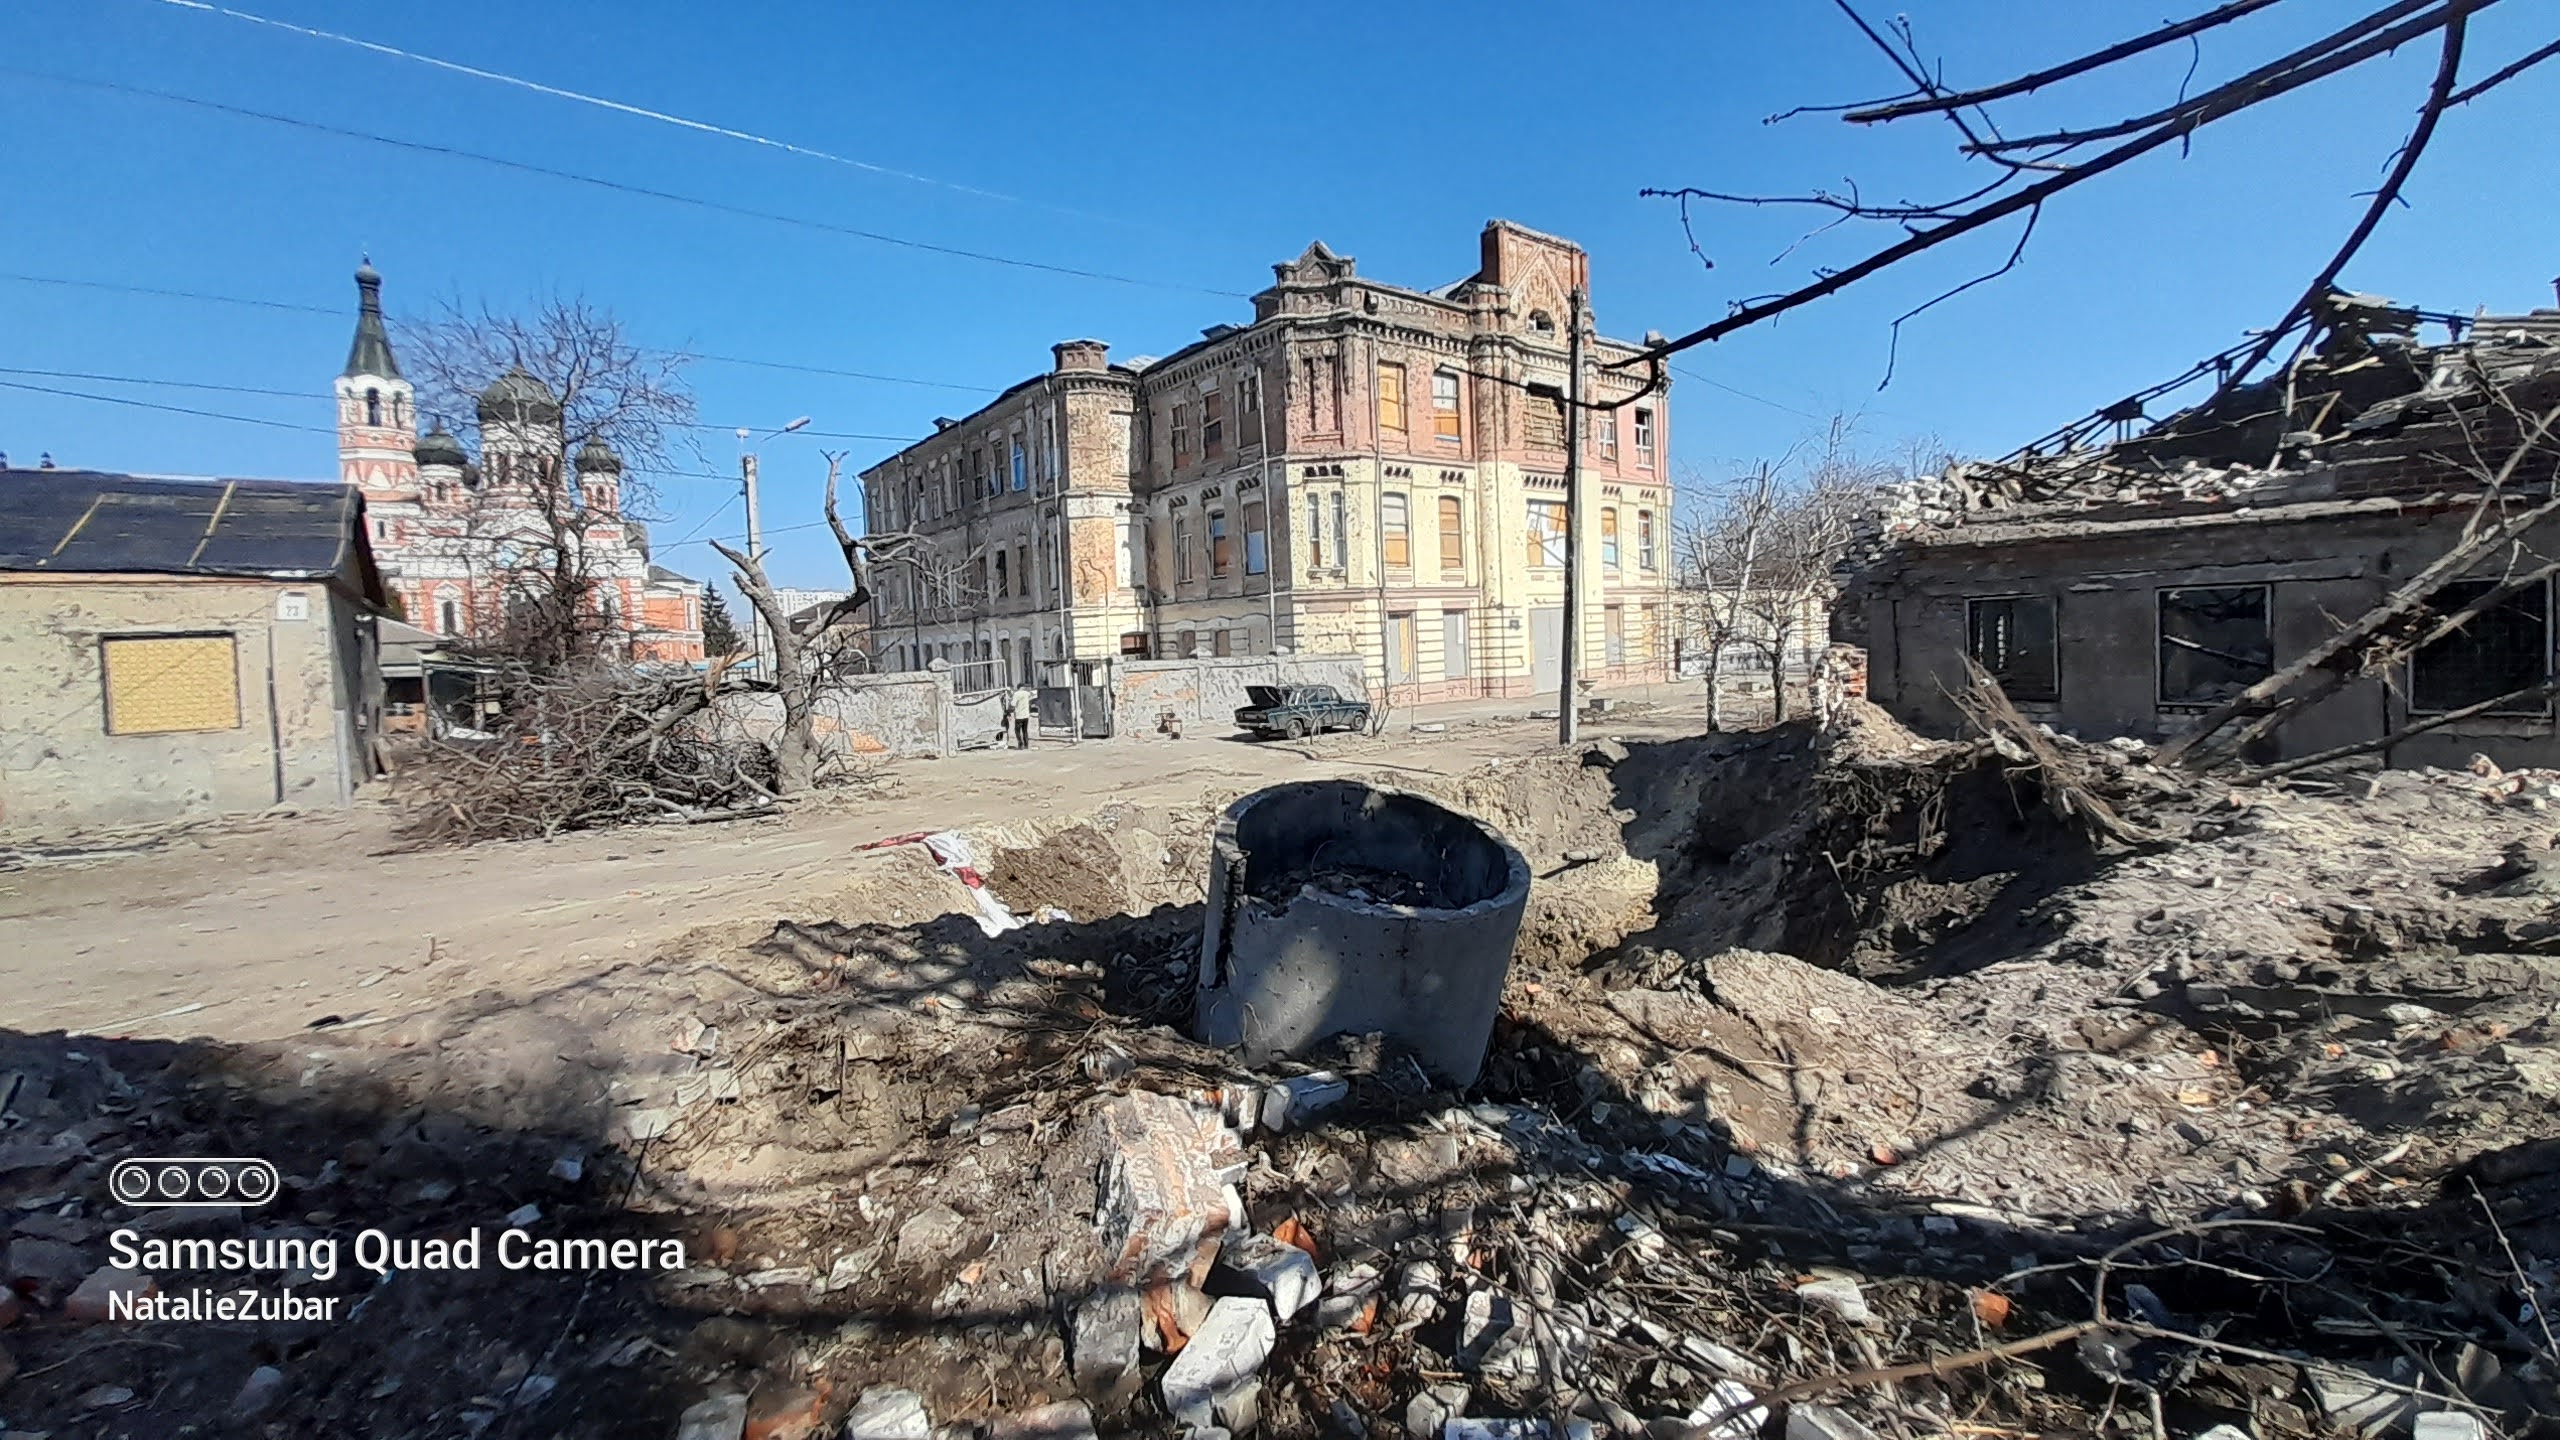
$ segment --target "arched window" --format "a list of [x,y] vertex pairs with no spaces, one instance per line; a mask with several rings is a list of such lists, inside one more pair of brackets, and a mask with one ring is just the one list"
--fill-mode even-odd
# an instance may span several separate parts
[[460,633],[460,615],[458,601],[449,595],[441,600],[439,608],[440,633],[451,635]]
[[365,393],[366,423],[371,426],[379,426],[383,424],[381,397],[378,389],[368,388]]

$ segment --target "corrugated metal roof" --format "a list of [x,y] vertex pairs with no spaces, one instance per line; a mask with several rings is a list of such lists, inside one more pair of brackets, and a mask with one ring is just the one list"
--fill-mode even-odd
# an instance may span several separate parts
[[354,486],[267,480],[169,480],[92,471],[0,469],[0,571],[214,575],[307,580],[350,579],[377,605],[385,595],[363,531],[361,492]]

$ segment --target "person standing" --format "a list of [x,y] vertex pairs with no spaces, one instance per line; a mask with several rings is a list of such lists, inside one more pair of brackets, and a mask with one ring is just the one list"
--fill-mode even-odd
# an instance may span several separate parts
[[1026,687],[1016,686],[1008,694],[1007,713],[1012,729],[1013,748],[1028,749],[1031,745],[1032,723],[1036,705],[1036,698],[1033,691]]

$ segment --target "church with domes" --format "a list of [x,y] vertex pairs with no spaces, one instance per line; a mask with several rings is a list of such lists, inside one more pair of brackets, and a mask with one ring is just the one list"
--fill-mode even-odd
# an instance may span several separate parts
[[633,663],[688,665],[703,660],[701,584],[651,562],[645,526],[621,513],[622,460],[598,438],[589,437],[562,466],[561,403],[542,380],[518,366],[495,379],[476,400],[480,451],[476,458],[438,423],[420,434],[413,387],[401,374],[382,315],[380,274],[367,262],[356,273],[360,309],[347,364],[335,383],[342,479],[364,493],[372,549],[387,586],[411,625],[462,642],[495,638],[526,572],[543,566],[553,541],[552,517],[575,512],[578,523],[571,530],[595,587],[594,603],[610,643]]

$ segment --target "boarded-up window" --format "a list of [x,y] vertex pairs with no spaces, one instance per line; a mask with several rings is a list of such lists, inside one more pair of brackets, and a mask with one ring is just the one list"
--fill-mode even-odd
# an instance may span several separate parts
[[1459,496],[1442,496],[1438,501],[1440,564],[1444,573],[1453,574],[1462,572],[1464,567],[1463,504]]
[[1411,564],[1410,528],[1407,496],[1400,494],[1388,494],[1382,498],[1382,519],[1384,563],[1388,568],[1409,569]]
[[241,718],[235,636],[225,633],[216,635],[113,637],[102,640],[107,733],[121,735],[205,731],[238,728]]
[[[2550,676],[2547,589],[2537,583],[2503,599],[2469,620],[2459,631],[2417,651],[2411,662],[2410,709],[2419,713],[2439,713],[2462,708],[2540,685]],[[2452,615],[2496,588],[2493,581],[2464,581],[2443,586],[2428,603],[2440,615]],[[2490,713],[2544,713],[2549,701],[2538,698],[2498,707]]]
[[1393,363],[1380,363],[1377,370],[1378,424],[1385,430],[1403,431],[1408,428],[1405,385],[1406,371],[1404,365]]
[[1440,439],[1454,441],[1461,439],[1459,376],[1453,371],[1436,370],[1432,376],[1434,419],[1434,433]]
[[2266,586],[2168,588],[2159,592],[2159,700],[2165,704],[2211,705],[2229,699],[2272,673],[2272,644]]
[[1565,557],[1565,506],[1562,502],[1526,501],[1528,546],[1526,563],[1533,568],[1561,568]]
[[1562,449],[1566,440],[1562,397],[1551,393],[1533,392],[1523,402],[1524,438],[1530,446],[1549,449]]
[[1968,654],[1993,677],[2012,700],[2053,701],[2058,694],[2055,602],[2044,597],[2005,597],[1968,601]]

